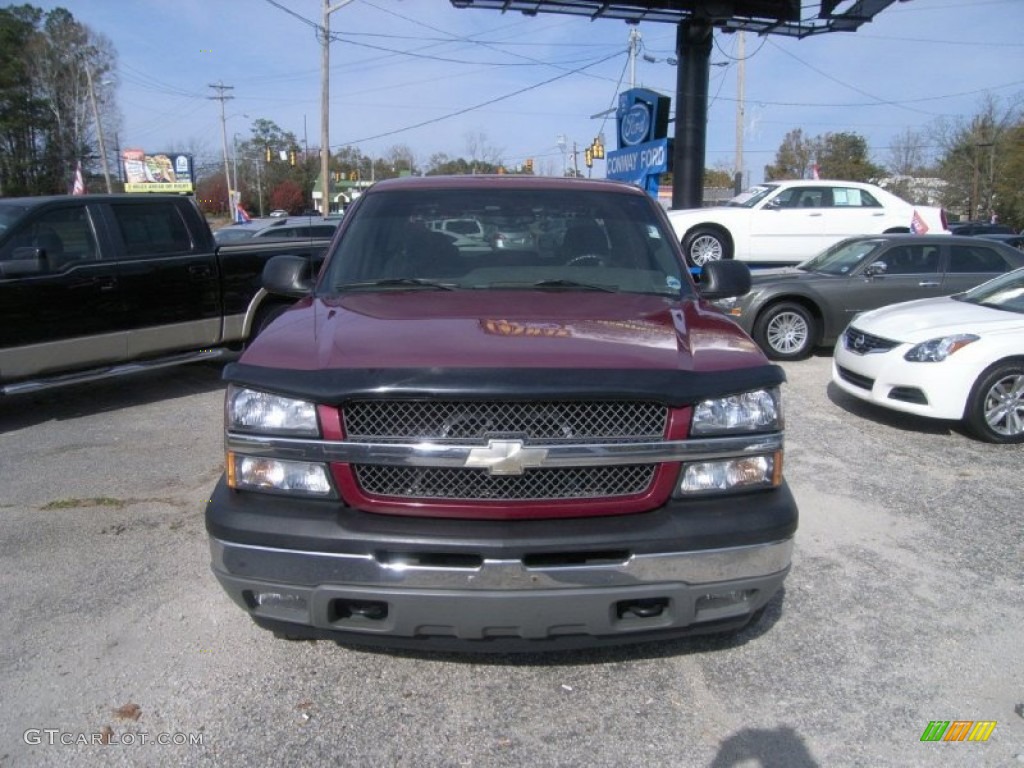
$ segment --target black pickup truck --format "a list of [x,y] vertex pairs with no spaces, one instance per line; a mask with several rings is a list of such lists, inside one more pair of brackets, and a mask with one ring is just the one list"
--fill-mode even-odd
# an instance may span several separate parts
[[263,265],[272,256],[286,254],[320,261],[329,240],[290,240],[218,246],[205,219],[192,198],[178,195],[130,194],[0,199],[0,396],[221,356],[228,349],[240,347],[288,305],[260,290]]

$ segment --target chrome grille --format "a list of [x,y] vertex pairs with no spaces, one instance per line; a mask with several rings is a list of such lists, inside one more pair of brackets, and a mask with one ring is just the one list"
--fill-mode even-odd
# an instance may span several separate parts
[[635,495],[645,492],[653,481],[656,465],[631,465],[527,470],[523,475],[491,475],[486,470],[358,465],[354,467],[357,482],[369,494],[407,499],[482,500],[502,500],[521,501],[585,499]]
[[635,442],[664,439],[668,409],[655,403],[606,401],[598,402],[574,401],[507,402],[389,401],[359,401],[344,405],[343,416],[347,439],[356,442],[439,441],[458,444],[481,444],[490,439],[520,439],[526,444],[569,442],[576,444],[612,442]]
[[843,341],[845,349],[858,354],[864,354],[886,352],[898,346],[900,342],[891,340],[865,333],[851,326],[844,333]]

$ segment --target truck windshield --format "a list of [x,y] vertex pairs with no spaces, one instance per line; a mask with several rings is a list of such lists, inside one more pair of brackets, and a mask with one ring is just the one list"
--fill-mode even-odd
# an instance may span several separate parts
[[[663,223],[650,199],[617,191],[475,188],[462,189],[382,190],[367,193],[352,213],[318,286],[319,295],[332,295],[352,290],[409,290],[431,284],[466,290],[606,290],[678,297],[694,290],[674,249],[674,235]],[[464,234],[446,225],[453,221],[479,222],[479,231]]]

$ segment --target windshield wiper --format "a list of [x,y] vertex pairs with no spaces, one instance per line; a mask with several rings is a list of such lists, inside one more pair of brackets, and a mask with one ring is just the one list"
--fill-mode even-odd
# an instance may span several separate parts
[[356,290],[370,288],[423,288],[439,290],[454,290],[454,286],[436,281],[417,278],[387,278],[378,280],[344,284],[337,287],[338,291],[349,290]]
[[549,279],[539,281],[532,284],[533,288],[547,288],[576,290],[577,289],[606,292],[614,293],[619,292],[614,288],[604,285],[586,283],[565,279]]

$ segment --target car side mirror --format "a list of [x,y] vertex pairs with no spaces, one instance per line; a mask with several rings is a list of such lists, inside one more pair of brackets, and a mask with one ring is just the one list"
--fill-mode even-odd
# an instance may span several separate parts
[[702,269],[698,285],[698,290],[703,299],[716,300],[741,296],[749,292],[751,287],[751,274],[748,265],[743,262],[732,260],[720,260],[706,263]]
[[863,274],[867,277],[874,277],[887,274],[887,264],[883,261],[877,261],[867,266]]
[[262,287],[270,293],[293,298],[301,298],[312,292],[313,284],[310,261],[306,258],[290,255],[280,255],[272,258],[265,264],[262,274]]

